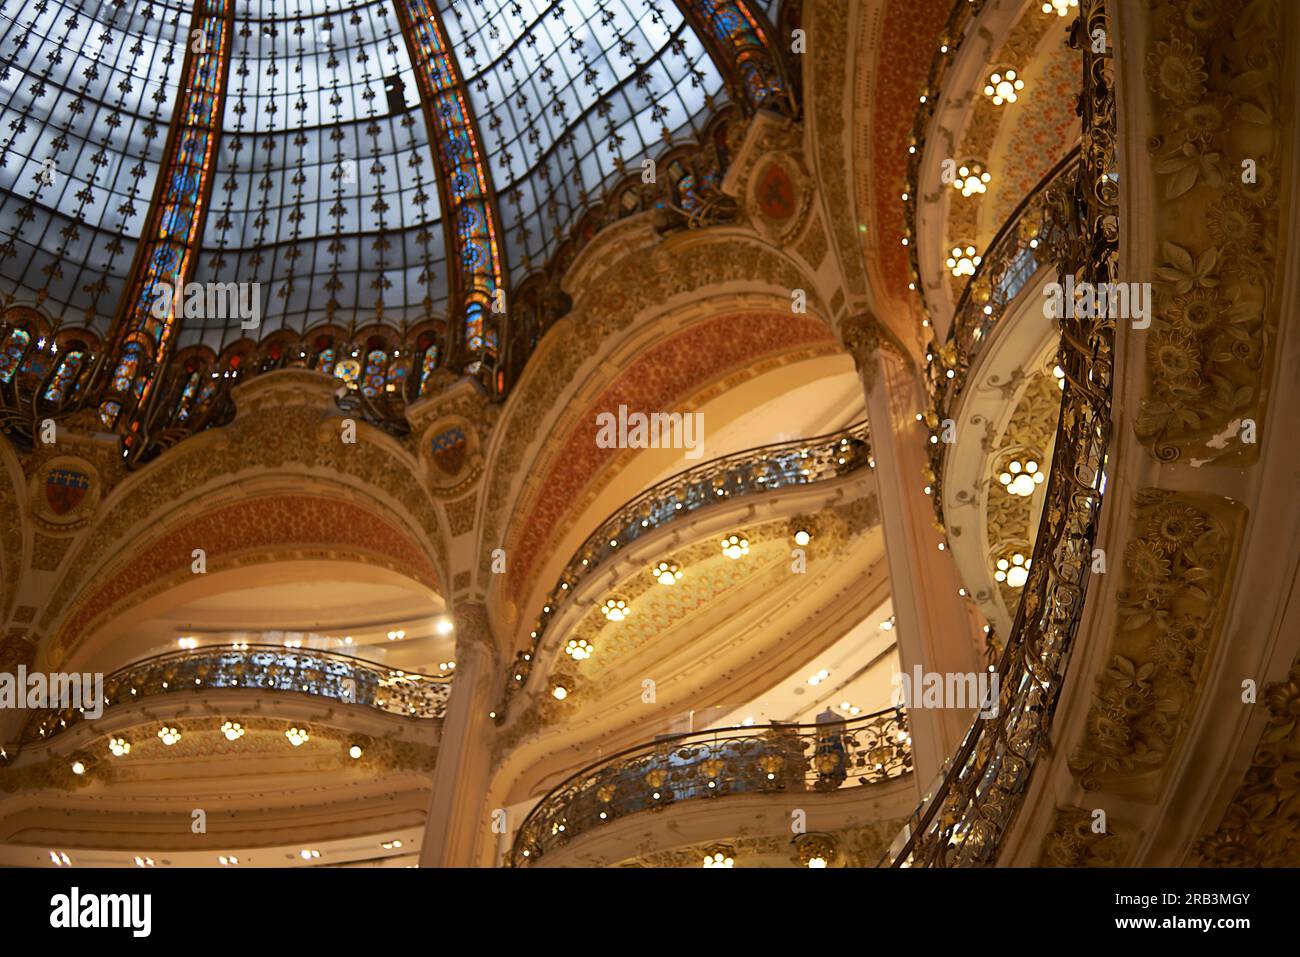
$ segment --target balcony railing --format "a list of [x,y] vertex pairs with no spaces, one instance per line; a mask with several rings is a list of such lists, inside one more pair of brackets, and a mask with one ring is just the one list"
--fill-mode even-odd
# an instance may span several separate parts
[[[970,371],[1007,309],[1042,267],[1056,268],[1055,256],[1066,239],[1068,225],[1060,214],[1080,171],[1080,156],[1077,147],[1059,162],[1020,203],[985,251],[979,267],[958,301],[944,346],[932,341],[927,347],[926,381],[930,404],[923,417],[932,434],[940,434],[944,421],[957,419],[957,407]],[[925,479],[932,489],[931,498],[938,522],[944,523],[942,484],[945,459],[952,443],[940,441],[928,445],[929,464]]]
[[[1110,434],[1115,316],[1060,318],[1062,337],[1057,361],[1066,374],[1053,460],[1029,576],[1007,644],[998,663],[1001,693],[997,717],[976,721],[950,761],[941,780],[888,851],[884,864],[903,867],[987,866],[996,863],[1003,842],[1025,798],[1034,769],[1048,747],[1053,718],[1084,607],[1105,483],[1104,471]],[[1062,275],[1074,275],[1077,285],[1115,282],[1118,272],[1118,184],[1114,82],[1110,51],[1094,55],[1090,38],[1110,36],[1103,0],[1082,0],[1070,42],[1083,56],[1082,150],[1078,172],[1056,213],[1063,218],[1062,240],[1055,251]]]
[[529,646],[518,654],[495,711],[497,724],[504,722],[510,701],[524,686],[546,631],[578,584],[638,538],[699,511],[731,501],[737,497],[761,494],[843,477],[869,464],[868,428],[865,421],[824,436],[762,446],[715,459],[671,477],[625,503],[599,526],[572,556],[545,602],[531,634]]
[[[154,697],[217,689],[241,689],[308,694],[417,719],[443,718],[451,686],[451,676],[431,676],[403,671],[348,656],[323,651],[267,645],[241,645],[237,647],[208,647],[164,654],[137,661],[104,677],[105,710]],[[79,708],[41,710],[32,715],[24,730],[23,744],[44,742],[85,718]]]
[[686,801],[717,799],[729,795],[759,793],[828,793],[887,781],[912,772],[911,740],[904,711],[891,709],[866,717],[813,725],[774,724],[766,728],[738,727],[669,737],[619,752],[575,774],[548,793],[521,824],[506,862],[510,866],[526,866],[575,838],[625,816]]
[[904,187],[903,214],[910,269],[910,280],[920,296],[924,308],[933,321],[933,313],[927,300],[921,275],[917,237],[917,210],[921,164],[924,156],[928,130],[933,116],[941,101],[940,93],[949,70],[967,36],[974,32],[975,22],[986,0],[955,0],[938,39],[939,46],[933,58],[924,84],[918,93],[919,107],[914,116],[913,126],[909,139],[909,151],[907,178]]

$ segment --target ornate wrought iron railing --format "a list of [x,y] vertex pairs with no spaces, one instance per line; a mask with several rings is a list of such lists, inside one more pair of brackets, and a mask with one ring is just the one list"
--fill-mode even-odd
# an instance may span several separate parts
[[[1053,461],[1029,576],[1014,624],[998,664],[1001,693],[997,717],[976,721],[951,760],[942,779],[886,854],[885,865],[905,867],[987,866],[994,863],[1027,791],[1036,762],[1048,745],[1053,717],[1083,610],[1104,488],[1104,471],[1110,431],[1115,317],[1072,316],[1060,319],[1062,334],[1058,362],[1066,374]],[[1054,254],[1063,275],[1073,275],[1077,284],[1114,282],[1118,274],[1118,182],[1112,52],[1092,53],[1091,38],[1109,36],[1103,0],[1083,0],[1070,40],[1083,55],[1083,91],[1080,102],[1084,138],[1078,174],[1054,211],[1066,225]]]
[[917,238],[917,207],[921,167],[929,124],[941,100],[939,93],[949,70],[974,21],[984,6],[985,0],[956,0],[950,12],[938,39],[938,48],[933,58],[924,84],[918,94],[919,107],[915,115],[909,142],[908,168],[903,200],[904,236],[907,240],[911,281],[921,298],[923,309],[933,318],[921,279]]
[[[104,710],[158,696],[216,689],[243,689],[308,694],[417,719],[442,718],[451,687],[450,675],[429,676],[395,669],[353,657],[311,649],[289,649],[274,645],[242,645],[209,647],[157,655],[126,666],[104,677]],[[23,744],[46,741],[85,718],[79,708],[39,710],[32,715],[24,729]]]
[[904,711],[891,709],[852,720],[810,725],[773,724],[765,728],[739,727],[672,736],[624,750],[580,771],[553,789],[536,805],[518,829],[506,862],[510,866],[525,866],[580,835],[627,815],[662,808],[679,802],[753,793],[827,793],[857,786],[878,784],[912,772],[911,740]]
[[869,464],[868,424],[864,421],[837,432],[814,438],[766,445],[712,460],[673,476],[628,501],[605,520],[572,556],[545,600],[526,649],[519,652],[495,710],[497,724],[504,722],[511,699],[524,687],[546,630],[580,582],[640,537],[706,508],[747,496],[838,478]]
[[[1042,267],[1056,268],[1052,256],[1066,239],[1064,232],[1068,227],[1059,212],[1079,173],[1079,152],[1076,148],[1060,161],[1018,205],[988,247],[978,268],[958,301],[944,346],[932,341],[928,344],[925,377],[930,403],[923,419],[933,435],[942,435],[944,421],[956,419],[957,406],[969,374],[994,329],[1014,301]],[[929,465],[924,477],[932,489],[931,498],[938,522],[944,523],[942,487],[944,462],[951,443],[939,440],[928,445]]]

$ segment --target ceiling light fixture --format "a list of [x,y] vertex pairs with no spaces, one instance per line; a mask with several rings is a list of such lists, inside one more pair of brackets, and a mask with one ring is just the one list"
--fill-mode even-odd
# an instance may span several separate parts
[[1042,4],[1041,11],[1046,14],[1050,14],[1054,13],[1060,17],[1066,17],[1071,9],[1077,9],[1078,5],[1078,0],[1049,0]]
[[973,245],[968,245],[964,247],[954,246],[951,255],[946,259],[946,264],[954,277],[960,277],[964,275],[973,275],[983,259],[978,255]]
[[995,72],[990,75],[989,82],[984,89],[984,93],[991,98],[994,105],[999,106],[1005,103],[1013,103],[1017,101],[1017,93],[1024,88],[1024,83],[1013,68],[1008,70]]
[[294,747],[299,747],[310,740],[310,735],[306,729],[294,726],[285,731],[285,736]]
[[999,583],[1004,582],[1010,587],[1018,589],[1024,586],[1027,581],[1029,570],[1032,560],[1017,552],[1012,555],[1009,560],[1005,558],[997,560],[994,576]]
[[1033,460],[1029,460],[1022,464],[1019,460],[1013,459],[1008,465],[1007,471],[1002,472],[998,480],[1006,489],[1008,493],[1014,496],[1025,497],[1032,495],[1037,486],[1042,484],[1045,479],[1045,473],[1041,471],[1037,462]]
[[565,648],[565,653],[577,661],[585,660],[591,657],[594,652],[594,647],[584,639],[570,639]]
[[228,720],[223,723],[220,729],[227,740],[232,742],[237,740],[245,735],[245,730],[240,723]]
[[673,585],[683,577],[683,573],[680,567],[676,562],[666,560],[659,562],[652,567],[651,571],[658,583],[667,586]]
[[982,194],[987,191],[987,185],[991,179],[991,175],[980,162],[972,160],[961,165],[957,170],[958,176],[952,181],[952,186],[965,197]]
[[159,731],[157,735],[165,746],[171,746],[178,742],[182,736],[178,728],[164,725]]
[[114,737],[109,740],[109,749],[112,755],[116,757],[120,757],[130,753],[131,747],[130,743],[126,739],[119,737]]
[[743,532],[726,537],[721,540],[722,553],[730,559],[737,560],[749,554],[749,541]]
[[617,622],[622,621],[631,614],[626,601],[620,598],[613,597],[606,600],[601,607],[602,614],[611,622]]

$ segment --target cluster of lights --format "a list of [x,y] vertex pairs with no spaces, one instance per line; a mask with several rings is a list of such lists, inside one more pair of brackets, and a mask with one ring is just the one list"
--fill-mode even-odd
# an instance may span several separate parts
[[405,631],[400,629],[396,630],[391,630],[387,632],[387,640],[391,641],[404,639],[406,635]]
[[169,747],[180,741],[182,736],[179,729],[173,726],[164,726],[158,731],[157,735],[164,745]]
[[1026,583],[1032,559],[1028,559],[1021,553],[1016,552],[1008,559],[1004,558],[997,560],[994,578],[1000,583],[1004,582],[1011,588],[1021,588]]
[[1045,473],[1041,471],[1037,462],[1030,460],[1023,464],[1018,460],[1013,460],[1008,464],[1008,469],[1000,474],[999,481],[1012,496],[1027,497],[1033,494],[1035,488],[1045,480]]
[[299,857],[304,860],[320,859],[320,851],[313,849],[307,849],[305,848],[299,851]]
[[1053,367],[1053,376],[1055,379],[1059,389],[1063,391],[1065,383],[1065,373],[1063,369],[1059,364]]
[[1042,4],[1041,11],[1046,14],[1056,13],[1059,17],[1063,17],[1067,16],[1069,11],[1078,7],[1078,0],[1048,0]]
[[683,573],[680,567],[676,562],[668,561],[660,561],[652,567],[651,571],[657,582],[663,585],[670,586],[681,580]]
[[299,747],[311,739],[306,728],[299,728],[294,726],[285,731],[285,736],[294,747]]
[[594,652],[594,647],[584,639],[570,639],[565,648],[565,653],[571,657],[576,661],[581,661],[590,658]]
[[246,732],[240,723],[227,720],[221,725],[221,730],[226,739],[233,742],[244,736]]
[[952,254],[946,259],[946,264],[954,277],[973,275],[983,258],[976,254],[976,249],[972,244],[964,247],[956,246],[952,247]]
[[816,686],[827,679],[830,673],[827,669],[821,669],[807,679],[808,684],[812,686]]
[[221,866],[233,866],[238,864],[239,860],[236,856],[230,855],[219,855],[218,860]]
[[721,543],[722,553],[730,559],[737,560],[749,554],[749,541],[743,534],[733,534],[722,539]]
[[706,855],[703,859],[703,868],[708,869],[719,868],[730,869],[734,867],[734,858],[728,855],[722,850],[718,850]]
[[195,649],[198,645],[197,639],[191,636],[186,636],[178,639],[178,646],[183,649],[188,650]]
[[153,858],[136,856],[133,861],[137,867],[155,867],[156,864]]
[[114,737],[109,739],[109,749],[111,754],[115,757],[121,757],[130,753],[131,749],[131,745],[125,738],[119,737]]
[[303,647],[301,639],[285,639],[283,643],[285,648],[295,649]]
[[986,193],[991,174],[979,162],[971,161],[957,168],[958,175],[952,183],[953,187],[965,197]]
[[626,601],[620,598],[608,598],[601,607],[602,614],[611,622],[616,622],[623,621],[630,613],[628,606]]
[[232,643],[232,648],[237,651],[247,651],[250,643],[237,641]]
[[49,855],[52,863],[57,867],[70,866],[71,862],[69,856],[64,852],[51,850]]
[[1014,69],[1009,69],[1004,72],[995,72],[989,77],[989,82],[984,89],[984,93],[991,98],[994,105],[999,106],[1004,103],[1013,103],[1017,101],[1017,93],[1024,88],[1024,82],[1018,76]]
[[439,662],[439,671],[446,672],[454,671],[456,664],[455,660],[450,660]]
[[851,704],[851,702],[845,700],[840,702],[839,706],[841,711],[846,712],[851,716],[857,716],[861,711],[860,707]]
[[390,840],[381,843],[381,847],[387,850],[400,849],[403,845],[402,840]]

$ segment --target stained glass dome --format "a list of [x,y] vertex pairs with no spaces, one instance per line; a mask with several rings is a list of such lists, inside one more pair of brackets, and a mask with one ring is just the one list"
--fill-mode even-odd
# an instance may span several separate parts
[[[293,360],[344,378],[352,388],[371,377],[381,391],[420,394],[435,368],[476,375],[500,395],[543,329],[536,283],[611,218],[663,206],[698,219],[705,193],[718,190],[726,159],[719,118],[791,102],[770,24],[777,4],[755,0],[144,0],[0,0],[0,309],[33,311],[38,352],[74,342],[82,357],[55,396],[76,395],[90,378],[110,394],[98,407],[106,425],[149,404],[158,374],[186,355],[174,388],[197,396],[195,375],[243,375],[255,350],[285,333],[258,368]],[[191,309],[169,291],[194,286],[253,288],[255,322],[222,308]],[[648,163],[665,162],[673,186],[629,189]],[[54,376],[58,361],[48,355],[23,360],[25,370]],[[703,167],[682,157],[707,147],[713,150]]]

